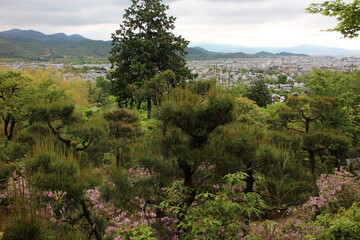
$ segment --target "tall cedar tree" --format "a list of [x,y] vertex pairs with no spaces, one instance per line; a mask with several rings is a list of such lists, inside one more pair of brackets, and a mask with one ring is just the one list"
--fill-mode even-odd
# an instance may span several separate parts
[[138,90],[143,87],[144,82],[152,78],[157,74],[166,70],[171,70],[175,75],[175,82],[169,83],[173,86],[177,85],[184,79],[191,77],[191,72],[186,66],[186,62],[184,57],[187,53],[186,48],[189,42],[180,36],[175,36],[171,31],[175,28],[174,23],[176,18],[171,16],[169,17],[165,14],[169,7],[163,4],[161,0],[131,0],[132,4],[125,12],[123,16],[124,21],[114,35],[112,33],[112,43],[113,47],[109,59],[114,69],[112,77],[113,89],[114,93],[117,97],[119,106],[133,108],[135,103],[139,108],[143,101],[147,101],[147,107],[150,113],[151,108],[152,96],[147,96],[146,99],[136,99],[136,93],[132,91],[134,84]]

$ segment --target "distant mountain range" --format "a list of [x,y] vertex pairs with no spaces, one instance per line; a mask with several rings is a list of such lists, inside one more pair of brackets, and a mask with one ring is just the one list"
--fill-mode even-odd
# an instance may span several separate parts
[[188,56],[187,54],[187,59],[192,60],[206,60],[219,59],[240,58],[252,58],[269,57],[290,56],[309,56],[305,54],[295,54],[287,52],[273,53],[263,51],[255,53],[256,54],[250,54],[242,52],[230,52],[226,53],[222,52],[216,52],[205,50],[204,48],[200,47],[189,47],[188,49],[187,47]]
[[[8,31],[0,32],[0,59],[13,59],[31,61],[75,62],[84,62],[107,61],[111,47],[111,41],[99,41],[91,40],[77,34],[68,36],[62,33],[47,35],[37,31],[31,30],[25,30],[13,29]],[[305,45],[292,48],[258,48],[244,47],[225,45],[219,45],[201,44],[201,45],[187,48],[188,54],[186,58],[190,60],[204,60],[224,58],[242,58],[267,57],[290,56],[294,55],[299,56],[304,56],[316,54],[325,55],[357,55],[352,51],[342,49]],[[359,56],[360,51],[357,51]]]
[[275,53],[286,52],[296,54],[303,54],[315,56],[317,55],[324,56],[356,56],[354,55],[360,56],[360,50],[350,50],[341,48],[329,47],[313,45],[302,45],[294,47],[251,47],[230,45],[212,44],[198,44],[194,45],[190,45],[190,47],[200,47],[209,51],[226,53],[243,52],[250,54],[254,54],[260,52],[267,52],[275,54]]
[[0,59],[19,59],[33,61],[57,61],[68,62],[81,61],[106,60],[109,55],[109,52],[111,48],[111,41],[96,41],[85,38],[80,35],[72,35],[68,36],[63,33],[60,33],[48,35],[32,30],[25,30],[13,29],[8,31],[0,32]]

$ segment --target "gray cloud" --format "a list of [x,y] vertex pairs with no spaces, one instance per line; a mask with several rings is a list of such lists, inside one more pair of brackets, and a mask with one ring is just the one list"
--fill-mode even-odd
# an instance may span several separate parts
[[12,24],[21,27],[21,24],[35,24],[60,25],[81,25],[109,23],[120,22],[125,7],[126,9],[128,1],[124,0],[121,1],[109,0],[102,1],[100,5],[98,1],[92,0],[85,1],[81,0],[67,0],[57,1],[35,0],[19,0],[11,1],[5,0],[0,6],[1,15],[0,16],[0,23],[6,25]]
[[[45,23],[57,25],[75,25],[101,23],[110,23],[120,19],[123,13],[123,9],[130,5],[130,0],[104,0],[100,2],[96,0],[64,0],[60,1],[38,0],[2,0],[0,7],[2,13],[0,17],[0,22],[4,24],[13,23],[13,24],[30,23]],[[218,24],[222,23],[227,24],[235,22],[251,22],[256,23],[266,21],[273,19],[280,19],[286,16],[298,13],[303,5],[291,2],[287,0],[201,0],[193,0],[189,1],[185,0],[166,0],[165,4],[180,6],[173,11],[169,11],[179,18],[185,16],[191,16],[195,19],[201,17],[205,17],[212,22]]]
[[[234,44],[240,40],[255,44],[255,39],[260,45],[263,39],[264,45],[279,44],[286,41],[290,44],[298,42],[300,38],[304,43],[321,42],[321,38],[327,43],[331,39],[338,41],[339,36],[319,31],[334,26],[334,21],[324,17],[307,14],[303,11],[310,3],[322,0],[199,0],[164,0],[170,7],[168,14],[177,17],[175,33],[180,34],[193,42],[218,42]],[[48,33],[63,32],[69,34],[78,33],[90,38],[107,40],[121,22],[124,9],[131,5],[131,0],[63,0],[59,1],[51,0],[0,0],[0,31],[11,28],[32,29]],[[279,36],[276,40],[276,35],[282,35],[282,41]],[[264,34],[267,41],[269,42],[264,42]]]

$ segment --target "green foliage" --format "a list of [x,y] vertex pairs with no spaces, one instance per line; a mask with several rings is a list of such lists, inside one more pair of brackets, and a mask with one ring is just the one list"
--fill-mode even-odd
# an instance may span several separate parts
[[118,98],[118,103],[122,106],[131,106],[137,100],[129,85],[134,85],[138,88],[143,88],[145,81],[149,80],[157,74],[166,70],[171,70],[175,76],[176,83],[191,76],[190,70],[186,66],[184,58],[186,54],[185,50],[188,42],[181,37],[175,36],[171,31],[175,28],[174,24],[175,18],[166,16],[167,5],[162,4],[162,0],[152,0],[146,1],[132,0],[132,5],[126,10],[123,16],[124,20],[119,29],[112,35],[113,45],[109,59],[115,69],[113,73],[113,91]]
[[139,121],[139,117],[132,111],[128,109],[123,108],[119,108],[111,112],[106,112],[104,113],[104,117],[107,121],[112,122],[110,121],[117,122],[123,122],[127,124],[137,124]]
[[271,97],[270,92],[266,86],[263,80],[255,80],[245,96],[250,99],[256,102],[256,104],[260,107],[265,107],[272,102],[272,98]]
[[11,212],[10,219],[9,217],[7,221],[3,230],[4,234],[2,240],[42,240],[49,240],[56,239],[53,233],[50,228],[50,223],[44,218],[38,215],[38,211],[41,207],[34,201],[29,201],[29,197],[34,200],[33,192],[27,197],[25,197],[25,192],[19,191],[14,197],[14,207]]
[[328,214],[318,216],[315,224],[325,228],[317,235],[312,239],[318,239],[341,240],[348,240],[346,239],[359,240],[360,238],[360,209],[355,202],[348,210],[341,209],[339,213],[334,215]]
[[282,74],[278,76],[278,81],[276,81],[280,84],[286,84],[288,79],[287,76],[287,75]]
[[103,94],[108,94],[108,96],[111,92],[111,82],[102,76],[100,76],[96,78],[96,87],[101,88]]
[[39,142],[28,159],[26,164],[27,168],[30,172],[30,183],[43,191],[49,190],[67,192],[67,197],[74,199],[78,199],[82,197],[85,184],[87,179],[81,173],[79,165],[73,155],[64,153],[63,150],[56,148],[49,143]]
[[188,87],[189,87],[194,94],[199,94],[203,95],[207,94],[210,90],[214,88],[216,84],[216,81],[214,80],[196,80],[191,82],[190,82]]
[[340,129],[345,132],[350,136],[352,136],[354,142],[358,142],[359,125],[357,120],[357,116],[360,112],[358,107],[360,102],[358,91],[359,89],[358,72],[344,72],[322,71],[318,69],[313,69],[313,71],[306,76],[306,85],[311,88],[311,93],[314,98],[322,98],[324,97],[337,99],[337,106],[327,110],[327,112],[320,120],[322,127],[327,128],[333,128]]
[[12,172],[16,168],[13,165],[6,163],[2,161],[0,161],[0,189],[4,188],[2,187],[7,185],[6,184],[6,183]]
[[74,105],[52,104],[50,105],[45,105],[37,107],[32,109],[32,119],[33,119],[40,122],[47,123],[53,121],[62,120],[66,122],[67,121],[71,121],[71,119],[70,118],[74,111]]
[[29,104],[33,101],[35,90],[33,86],[33,80],[19,72],[15,71],[0,71],[0,116],[4,123],[3,129],[4,133],[8,140],[12,139],[15,127],[18,123],[24,121],[28,114],[28,108]]
[[185,97],[184,101],[174,100],[176,101],[165,101],[160,110],[158,118],[167,125],[172,125],[180,129],[193,139],[193,147],[201,147],[203,143],[205,143],[210,133],[219,126],[229,123],[234,120],[233,111],[234,107],[233,100],[225,95],[223,96],[215,94],[210,94],[207,98],[202,100],[201,96],[190,93],[185,90],[178,90],[175,94],[175,99],[179,96],[176,94],[185,94],[180,97]]
[[46,240],[55,239],[54,235],[52,235],[48,228],[49,228],[48,224],[38,216],[28,216],[25,214],[19,216],[15,216],[9,219],[5,227],[4,231],[4,235],[2,240]]
[[266,122],[269,117],[268,111],[265,109],[260,107],[253,101],[247,98],[241,97],[234,99],[234,113],[236,117],[236,121],[247,124],[260,127],[264,127],[268,124]]
[[156,238],[152,236],[155,234],[153,233],[151,228],[142,223],[142,224],[134,228],[133,228],[128,232],[118,232],[118,234],[122,239],[127,240],[156,240]]
[[[255,166],[263,164],[258,157],[257,151],[261,148],[262,144],[267,145],[264,135],[263,129],[256,129],[249,126],[237,123],[233,123],[220,129],[212,137],[211,146],[211,154],[217,167],[217,171],[221,172],[224,175],[228,173],[233,173],[237,171],[245,171],[249,167]],[[222,141],[227,138],[227,141]]]
[[244,184],[244,178],[246,178],[246,174],[239,172],[226,175],[224,178],[225,184],[221,187],[217,185],[218,190],[213,193],[209,192],[205,192],[198,195],[195,202],[190,206],[184,206],[182,200],[182,196],[190,190],[177,181],[173,186],[166,189],[167,199],[160,205],[166,209],[177,216],[180,214],[185,214],[178,221],[177,226],[180,230],[180,239],[235,239],[246,231],[246,223],[249,218],[255,216],[260,216],[262,211],[268,207],[257,193],[249,193],[245,194],[237,190],[242,188]]
[[53,104],[57,102],[67,102],[71,101],[71,97],[65,88],[59,86],[55,84],[54,80],[48,79],[47,79],[36,84],[36,91],[37,91],[36,95],[37,99],[36,100],[36,104]]
[[326,1],[322,3],[314,3],[309,6],[306,11],[313,14],[319,14],[330,17],[335,17],[339,23],[336,27],[328,29],[327,31],[335,31],[339,32],[346,38],[354,38],[358,37],[360,29],[359,10],[360,0],[354,0],[349,3],[347,3],[341,0],[334,0],[330,1]]
[[134,112],[128,109],[123,108],[119,108],[110,112],[105,112],[103,116],[108,123],[108,131],[111,149],[116,156],[116,164],[119,166],[121,163],[124,167],[125,162],[128,162],[129,144],[137,138],[143,134],[143,132],[140,126],[140,120],[138,115]]
[[25,31],[17,30],[17,33],[7,34],[1,34],[0,41],[0,55],[6,58],[13,58],[28,61],[35,61],[58,62],[69,63],[105,62],[111,47],[109,42],[105,41],[95,41],[84,38],[78,39],[77,40],[71,39],[71,36],[67,37],[55,37],[52,35],[43,35],[39,37],[42,33],[31,31]]
[[351,98],[349,100],[357,96],[352,96],[351,92],[355,90],[351,88],[353,88],[356,80],[357,73],[341,72],[337,72],[329,70],[323,71],[317,68],[313,68],[311,72],[306,75],[303,81],[306,82],[307,86],[311,87],[311,92],[316,95],[323,96],[336,96],[341,99],[346,100],[346,98]]
[[122,209],[127,209],[129,212],[138,210],[139,205],[139,201],[154,201],[154,191],[158,191],[158,186],[155,182],[156,187],[154,188],[153,178],[149,172],[144,169],[140,168],[135,169],[133,168],[126,170],[120,167],[110,166],[108,170],[109,179],[113,184],[109,186],[109,184],[103,185],[101,190],[102,190],[104,196],[109,197],[114,200],[116,206]]

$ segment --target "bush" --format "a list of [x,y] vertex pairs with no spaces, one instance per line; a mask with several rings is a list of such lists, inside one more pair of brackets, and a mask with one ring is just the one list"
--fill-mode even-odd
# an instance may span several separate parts
[[55,239],[49,230],[48,224],[34,213],[28,213],[25,208],[19,210],[20,206],[11,217],[5,226],[4,230],[4,234],[2,240],[50,240]]
[[324,239],[331,240],[360,240],[360,209],[357,204],[353,204],[347,211],[343,210],[338,213],[334,215],[328,214],[318,216],[316,223],[317,224],[325,228],[314,238],[320,240]]

